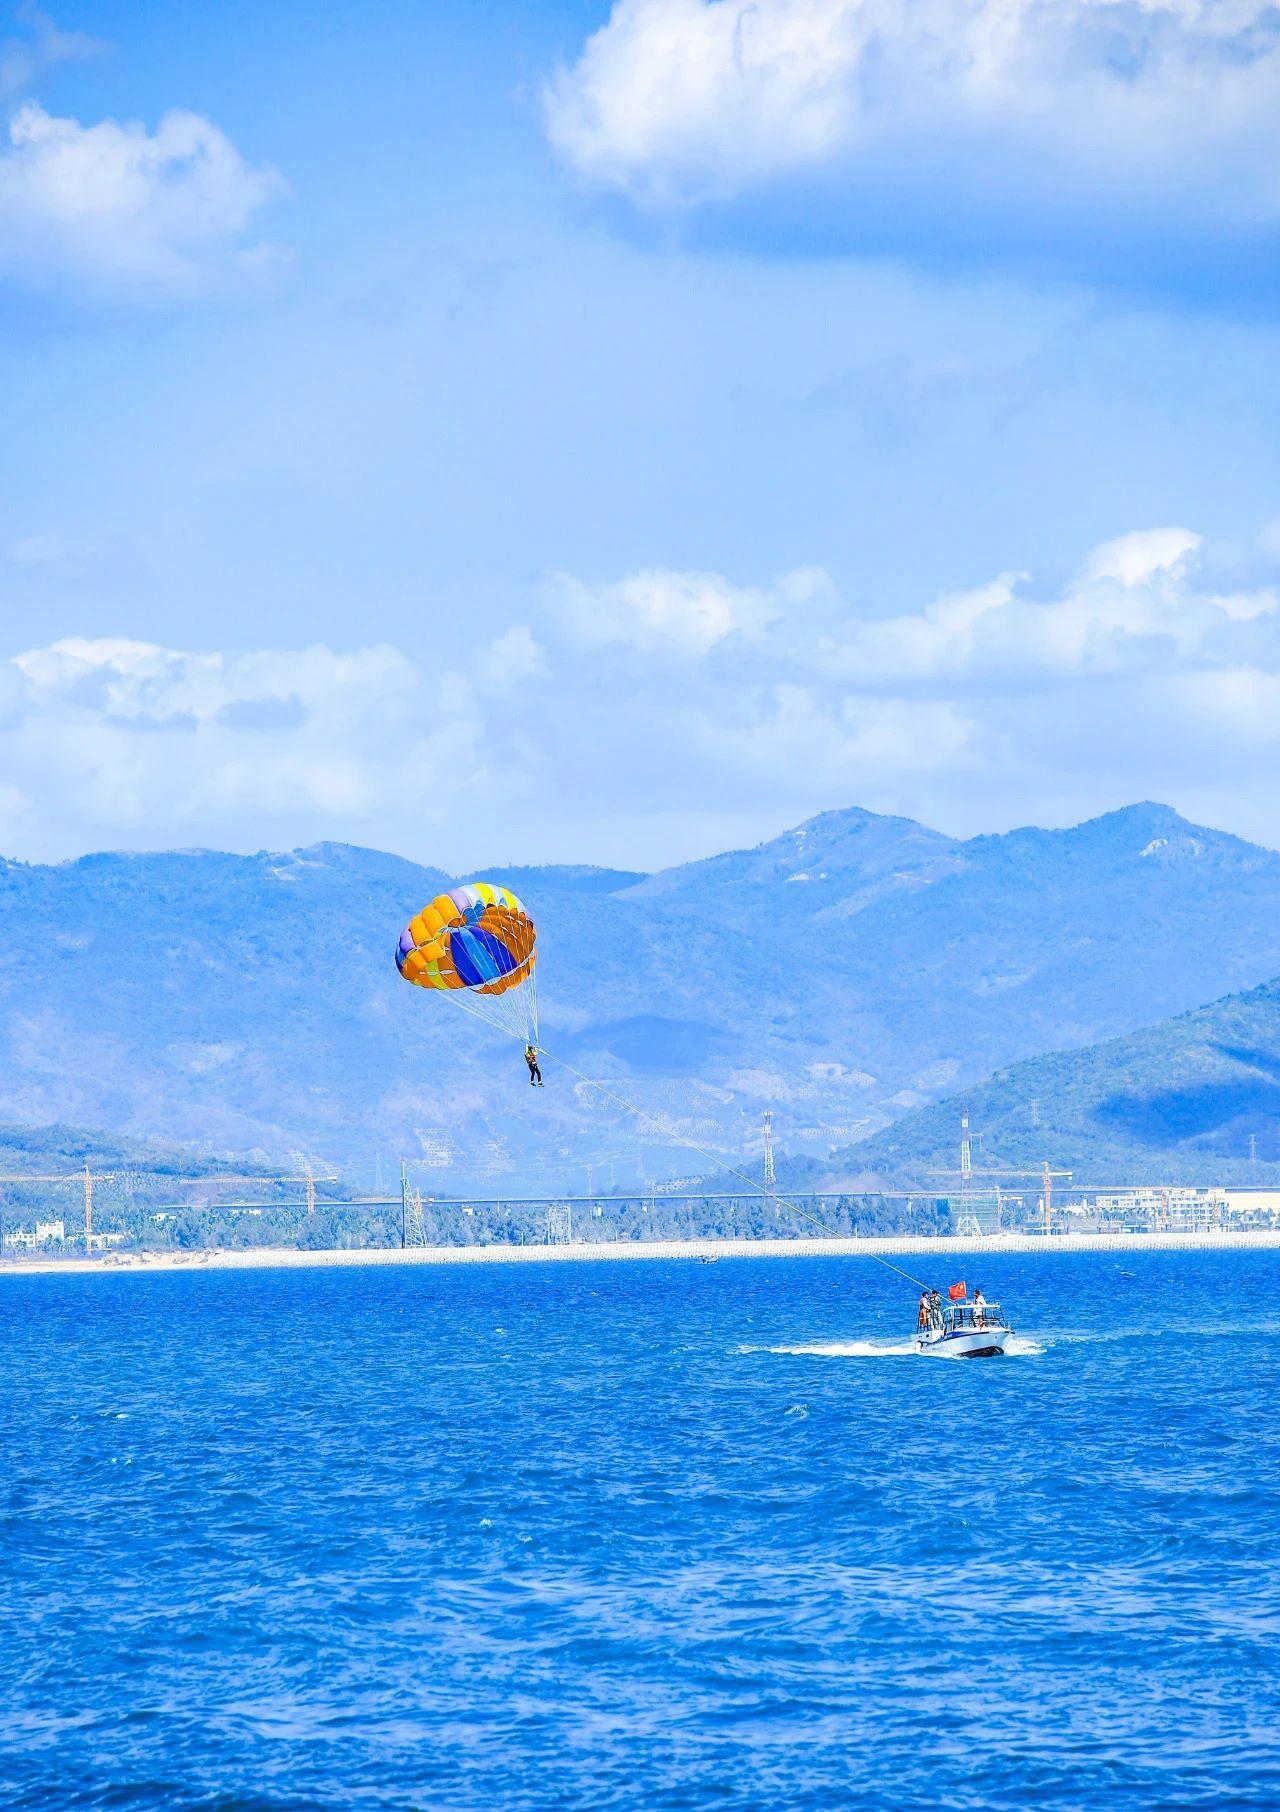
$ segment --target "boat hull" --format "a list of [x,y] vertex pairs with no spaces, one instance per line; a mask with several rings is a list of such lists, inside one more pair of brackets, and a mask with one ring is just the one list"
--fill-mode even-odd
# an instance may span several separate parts
[[985,1329],[966,1328],[962,1331],[942,1331],[919,1335],[917,1342],[919,1351],[929,1355],[951,1358],[986,1358],[1004,1355],[1006,1341],[1010,1338],[1011,1330],[1002,1326]]

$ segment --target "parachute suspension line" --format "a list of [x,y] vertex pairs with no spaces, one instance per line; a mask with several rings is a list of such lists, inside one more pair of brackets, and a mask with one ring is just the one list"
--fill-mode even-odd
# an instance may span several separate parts
[[[536,1044],[537,1024],[536,978],[536,957],[525,978],[514,986],[492,994],[485,992],[483,985],[474,991],[474,1004],[467,1002],[469,1008],[483,1018],[487,1018],[512,1036]],[[503,979],[504,971],[488,947],[477,942],[470,949],[477,970],[485,982],[496,983]]]
[[476,995],[487,1003],[482,1008],[462,990],[441,990],[442,994],[455,1006],[503,1034],[536,1045],[537,1023],[536,993],[532,974],[527,982],[498,996]]
[[495,993],[485,993],[484,984],[502,982],[505,972],[489,948],[477,940],[469,948],[469,954],[482,981],[480,986],[472,990],[443,990],[447,993],[463,996],[456,1003],[514,1036],[536,1044],[537,1027],[536,956],[523,980],[514,986]]

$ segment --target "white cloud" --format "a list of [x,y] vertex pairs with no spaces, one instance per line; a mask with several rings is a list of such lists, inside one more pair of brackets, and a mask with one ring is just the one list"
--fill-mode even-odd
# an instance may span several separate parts
[[824,156],[850,127],[850,97],[846,88],[858,57],[858,6],[810,0],[618,0],[607,23],[587,42],[574,69],[561,72],[547,94],[548,124],[553,143],[572,163],[600,180],[661,195],[713,193]]
[[64,546],[58,537],[46,534],[23,537],[9,544],[4,550],[4,558],[22,571],[57,570],[64,568],[68,563]]
[[477,680],[483,690],[499,695],[508,694],[545,676],[547,670],[545,652],[527,624],[516,624],[495,638],[481,651],[477,664]]
[[254,217],[284,186],[275,171],[251,165],[216,126],[193,112],[169,112],[151,134],[141,124],[106,121],[86,127],[73,119],[55,118],[31,101],[18,109],[9,124],[9,146],[0,151],[0,271],[31,283],[70,282],[99,291],[186,296],[263,265],[271,250],[247,239]]
[[[634,864],[655,858],[642,846],[649,824],[671,850],[672,820],[683,814],[710,848],[720,836],[740,837],[744,813],[764,828],[852,802],[969,831],[1026,820],[1062,822],[1141,797],[1164,797],[1280,843],[1280,809],[1265,804],[1280,793],[1280,592],[1266,587],[1227,592],[1209,582],[1199,537],[1185,528],[1135,530],[1090,551],[1068,582],[1048,592],[1012,573],[895,616],[876,618],[829,595],[803,611],[759,605],[778,589],[741,587],[715,575],[640,574],[605,586],[557,588],[550,606],[562,614],[568,597],[581,636],[567,736],[559,723],[557,815],[567,801],[604,845],[574,851]],[[680,616],[668,604],[691,593],[703,607]],[[1258,809],[1244,820],[1245,793]]]
[[[1183,225],[1214,234],[1272,227],[1280,217],[1280,22],[1268,0],[916,0],[616,0],[608,19],[550,84],[545,97],[547,132],[562,157],[585,177],[651,205],[719,203],[803,173],[835,168],[853,215],[888,239],[910,227],[896,217],[905,197],[953,236],[958,215],[1014,220],[1052,245],[1051,219],[1102,248],[1099,218],[1127,212],[1143,233],[1146,207],[1156,206],[1162,236]],[[1113,248],[1117,259],[1136,257],[1133,243]],[[829,214],[819,209],[819,231],[831,231]],[[1082,199],[1102,212],[1081,217]]]
[[1101,544],[1090,553],[1082,567],[1082,578],[1088,585],[1112,579],[1125,587],[1135,587],[1154,581],[1163,575],[1183,573],[1201,546],[1201,537],[1185,529],[1174,527],[1143,531],[1136,531]]
[[1186,810],[1280,842],[1280,639],[1280,594],[1264,587],[1232,592],[1211,583],[1212,561],[1188,529],[1140,530],[1087,552],[1073,578],[1050,590],[1014,574],[885,619],[848,606],[813,571],[755,588],[712,574],[645,573],[595,587],[560,581],[544,599],[551,623],[545,637],[526,622],[501,628],[466,661],[444,669],[396,648],[187,651],[124,638],[66,638],[0,662],[0,852],[42,857],[109,845],[288,845],[324,837],[378,844],[460,868],[479,860],[596,859],[637,867],[754,838],[825,807],[856,803],[966,831],[1031,819],[1061,822],[1140,797],[1166,797]]
[[703,656],[732,637],[755,638],[795,606],[809,602],[829,587],[827,576],[816,569],[801,569],[782,576],[767,588],[742,587],[715,573],[650,569],[613,582],[591,585],[566,574],[553,575],[548,591],[558,615],[571,634],[587,646],[625,645],[641,651],[664,651],[683,656]]
[[388,647],[376,647],[345,656],[320,646],[298,651],[265,651],[233,655],[183,652],[133,640],[68,638],[19,655],[11,663],[25,678],[33,704],[86,711],[126,726],[161,728],[178,722],[204,728],[217,723],[229,709],[238,705],[295,702],[308,714],[322,713],[329,720],[363,713],[375,699],[382,708],[404,700],[417,683],[417,673],[404,655]]
[[1170,697],[1177,710],[1242,754],[1251,749],[1280,747],[1280,670],[1262,671],[1256,668],[1229,668],[1212,671],[1198,671],[1176,677],[1170,687]]
[[101,54],[105,47],[102,42],[84,33],[60,29],[48,14],[31,4],[18,7],[18,21],[28,29],[0,43],[0,97],[13,95],[27,87],[43,72],[64,62],[85,59]]
[[931,774],[964,760],[974,731],[963,710],[952,702],[831,693],[831,689],[790,680],[751,689],[744,694],[722,693],[709,708],[685,704],[677,713],[678,723],[668,732],[682,752],[694,751],[718,770],[764,780],[822,775],[822,787],[848,789],[847,798],[859,798],[876,776],[892,775],[896,783],[911,775]]
[[1248,654],[1265,661],[1280,651],[1280,597],[1273,590],[1221,595],[1198,584],[1195,563],[1200,537],[1182,528],[1135,532],[1095,548],[1060,596],[1039,600],[1024,595],[1025,575],[1006,575],[977,590],[945,597],[908,616],[848,622],[839,635],[816,650],[818,660],[854,684],[909,685],[920,683],[984,691],[1015,678],[1032,685],[1089,674],[1183,671],[1234,665]]
[[[44,852],[116,842],[145,844],[218,840],[278,841],[282,832],[338,836],[376,821],[407,771],[439,772],[446,760],[461,789],[482,772],[480,727],[473,717],[444,710],[434,683],[397,650],[379,646],[344,655],[323,647],[238,654],[192,653],[130,640],[74,638],[25,652],[0,666],[0,766],[12,788],[0,801],[0,826],[10,843]],[[429,788],[415,807],[425,819],[434,814]]]

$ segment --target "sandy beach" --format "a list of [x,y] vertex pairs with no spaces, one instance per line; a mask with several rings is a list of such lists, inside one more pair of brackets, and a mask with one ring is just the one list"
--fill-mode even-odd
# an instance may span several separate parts
[[1027,1252],[1096,1252],[1280,1248],[1280,1230],[1227,1231],[1206,1233],[1028,1235],[860,1237],[575,1243],[556,1245],[431,1246],[414,1248],[300,1250],[288,1248],[123,1254],[112,1253],[90,1258],[6,1260],[0,1267],[0,1277],[73,1274],[114,1275],[160,1271],[243,1270],[394,1265],[577,1262],[581,1261],[708,1260],[783,1258],[989,1254]]

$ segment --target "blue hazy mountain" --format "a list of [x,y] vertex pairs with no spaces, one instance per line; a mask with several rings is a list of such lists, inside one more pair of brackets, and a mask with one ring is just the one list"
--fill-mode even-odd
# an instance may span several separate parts
[[698,1146],[741,1162],[771,1106],[781,1148],[819,1157],[1020,1058],[1125,1033],[1280,973],[1280,854],[1187,823],[1166,807],[1146,803],[1064,831],[1022,830],[960,842],[906,820],[854,810],[827,813],[764,845],[648,875],[585,867],[491,868],[527,901],[541,928],[542,1043],[571,1069],[548,1062],[546,1090],[530,1091],[518,1050],[441,999],[404,986],[391,957],[400,928],[450,877],[394,856],[338,844],[246,857],[204,851],[95,855],[61,865],[0,867],[0,1122],[74,1124],[280,1161],[299,1151],[370,1177],[404,1155],[419,1159],[430,1187],[529,1188],[634,1182],[639,1176],[706,1173],[705,1150],[685,1150],[584,1083],[594,1077]]
[[1053,1053],[1020,1062],[955,1097],[909,1113],[870,1140],[837,1155],[837,1166],[854,1175],[896,1186],[921,1186],[946,1193],[938,1174],[956,1163],[961,1111],[969,1111],[976,1169],[1028,1169],[1046,1161],[1072,1171],[1077,1182],[1099,1184],[1144,1181],[1274,1184],[1280,1177],[1280,981],[1273,981],[1128,1035],[1074,1051]]

